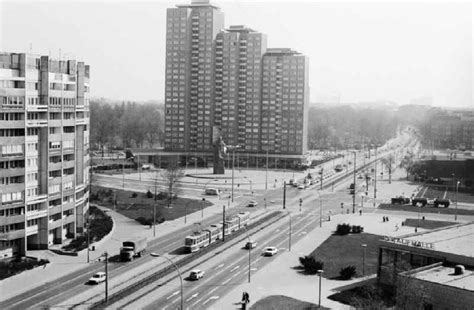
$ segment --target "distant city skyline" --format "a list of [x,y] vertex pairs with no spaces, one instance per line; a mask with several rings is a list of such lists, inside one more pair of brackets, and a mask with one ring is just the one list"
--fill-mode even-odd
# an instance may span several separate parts
[[[412,99],[431,98],[434,106],[459,107],[473,107],[473,7],[472,3],[416,3],[398,2],[364,3],[355,2],[341,3],[322,2],[226,1],[210,1],[225,13],[225,28],[234,25],[245,25],[268,35],[268,47],[291,47],[309,56],[310,102],[343,102],[394,101],[400,104],[408,104]],[[0,5],[0,50],[8,52],[29,52],[57,57],[72,58],[91,64],[91,96],[123,100],[164,100],[166,29],[166,9],[176,5],[189,4],[191,0],[130,2],[122,1],[74,1],[60,2],[38,1],[13,1],[1,0]]]

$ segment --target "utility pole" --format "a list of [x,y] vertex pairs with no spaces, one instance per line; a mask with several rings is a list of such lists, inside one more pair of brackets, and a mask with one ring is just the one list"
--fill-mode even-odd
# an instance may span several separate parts
[[105,257],[105,272],[106,276],[105,283],[105,302],[107,305],[108,301],[108,277],[109,279],[108,270],[108,252],[106,252],[104,253]]
[[375,154],[374,171],[374,193],[373,206],[375,209],[376,203],[376,195],[377,189],[376,191],[377,179],[377,146],[375,149]]
[[156,237],[156,209],[157,191],[157,172],[155,172],[154,192],[154,196],[153,213],[153,236]]
[[223,229],[223,234],[222,239],[224,243],[225,239],[225,205],[223,205],[223,224],[222,231]]
[[286,181],[284,181],[283,192],[283,209],[285,209],[286,203]]
[[355,213],[355,205],[356,181],[356,151],[353,152],[354,156],[354,160],[353,181],[354,186],[353,193],[352,197],[353,199],[353,213]]
[[320,171],[320,190],[324,189],[323,188],[323,172],[324,168],[322,167]]

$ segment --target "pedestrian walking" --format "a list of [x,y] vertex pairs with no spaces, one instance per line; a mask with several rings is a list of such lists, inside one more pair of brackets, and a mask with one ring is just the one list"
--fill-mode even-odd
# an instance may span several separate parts
[[363,209],[359,208],[359,214],[362,215],[362,210]]

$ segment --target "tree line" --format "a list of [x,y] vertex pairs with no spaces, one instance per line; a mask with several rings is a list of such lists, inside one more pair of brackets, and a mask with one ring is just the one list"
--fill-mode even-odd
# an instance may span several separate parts
[[113,103],[102,100],[91,100],[90,109],[91,142],[94,148],[98,148],[103,151],[106,147],[107,149],[146,148],[151,148],[161,146],[163,141],[164,124],[163,113],[163,105],[151,102],[145,103],[127,102]]
[[349,106],[339,106],[324,108],[312,107],[309,109],[308,124],[308,149],[333,149],[356,148],[368,147],[370,145],[382,144],[389,139],[395,136],[396,131],[400,123],[400,117],[393,111],[388,111],[381,109],[374,109],[356,108]]
[[[380,144],[394,136],[398,127],[401,123],[401,117],[395,112],[379,109],[373,109],[357,108],[349,106],[338,106],[336,107],[310,107],[308,118],[308,149],[338,149],[367,147],[371,145]],[[143,103],[129,102],[108,102],[104,100],[93,100],[90,105],[91,142],[94,148],[105,149],[150,148],[164,145],[164,106],[154,102]]]

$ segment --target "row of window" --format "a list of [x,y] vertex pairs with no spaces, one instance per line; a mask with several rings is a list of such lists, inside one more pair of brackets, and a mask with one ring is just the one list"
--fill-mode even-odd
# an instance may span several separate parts
[[3,193],[2,196],[2,203],[17,201],[23,200],[23,194],[22,190],[17,192]]

